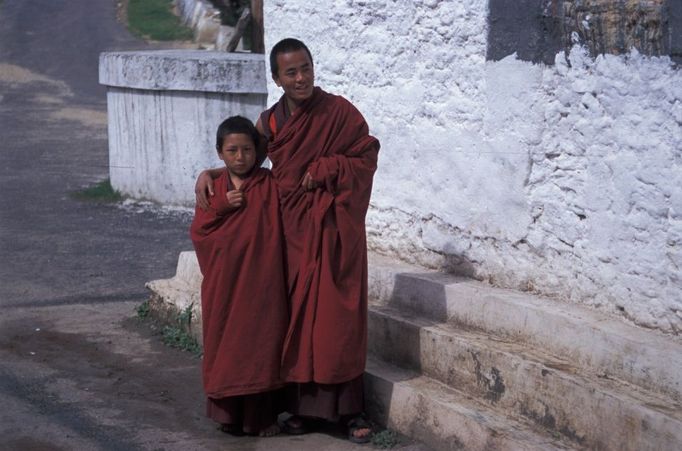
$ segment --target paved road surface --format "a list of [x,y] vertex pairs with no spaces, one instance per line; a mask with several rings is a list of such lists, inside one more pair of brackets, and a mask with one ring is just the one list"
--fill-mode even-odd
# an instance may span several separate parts
[[148,326],[135,318],[135,308],[146,298],[145,281],[172,276],[179,251],[192,248],[186,233],[190,216],[73,200],[69,194],[108,176],[105,89],[97,84],[98,55],[101,51],[148,48],[147,44],[131,37],[117,20],[114,0],[0,0],[0,450],[200,450],[205,449],[262,450],[332,450],[357,449],[330,430],[301,437],[280,436],[272,439],[234,438],[219,432],[204,416],[198,358],[164,347]]

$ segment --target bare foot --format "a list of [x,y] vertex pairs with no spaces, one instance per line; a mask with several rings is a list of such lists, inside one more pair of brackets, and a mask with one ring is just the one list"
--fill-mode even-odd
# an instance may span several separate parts
[[357,428],[353,430],[352,431],[352,435],[356,438],[361,440],[364,439],[370,435],[372,431],[370,428]]
[[277,435],[282,431],[277,423],[273,423],[273,424],[263,429],[258,433],[259,437],[271,437]]
[[355,443],[365,443],[369,442],[372,433],[372,429],[370,424],[361,416],[357,416],[348,422],[348,436],[349,440]]

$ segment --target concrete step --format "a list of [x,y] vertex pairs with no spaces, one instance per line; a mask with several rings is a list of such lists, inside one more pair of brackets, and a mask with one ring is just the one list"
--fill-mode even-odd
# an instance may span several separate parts
[[465,330],[452,324],[435,322],[412,317],[396,309],[374,305],[369,310],[369,353],[377,359],[409,369],[453,387],[496,409],[502,409],[510,417],[522,417],[545,429],[552,435],[560,435],[577,446],[592,449],[625,450],[682,450],[682,406],[659,394],[644,390],[626,382],[584,373],[569,362],[540,351],[534,351],[525,344],[497,338],[476,330]]
[[484,450],[489,451],[540,450],[544,451],[574,449],[558,440],[533,429],[533,425],[509,419],[485,405],[431,378],[370,359],[368,363],[365,378],[366,406],[368,414],[388,427],[420,440],[437,450]]
[[[202,277],[196,256],[195,251],[185,251],[180,253],[174,277],[167,279],[160,279],[147,282],[146,286],[151,292],[149,303],[150,309],[154,317],[164,323],[181,326],[202,344],[201,287]],[[189,324],[176,324],[178,315],[188,309],[191,311]]]
[[493,288],[483,283],[397,262],[391,259],[372,254],[369,261],[369,289],[371,302],[392,307],[438,322],[446,322],[484,331],[507,341],[526,344],[533,348],[545,349],[586,372],[629,382],[643,388],[661,393],[677,402],[682,402],[682,343],[679,337],[672,337],[638,327],[583,306],[558,302],[554,300],[521,292]]

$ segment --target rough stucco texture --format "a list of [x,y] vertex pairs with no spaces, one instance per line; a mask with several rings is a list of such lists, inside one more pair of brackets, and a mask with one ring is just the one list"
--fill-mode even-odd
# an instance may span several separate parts
[[[370,245],[375,250],[430,267],[464,273],[500,286],[531,290],[619,314],[639,324],[677,334],[682,332],[682,76],[667,57],[645,57],[636,53],[590,57],[586,49],[575,45],[569,55],[558,54],[552,67],[518,60],[515,55],[486,63],[487,1],[325,1],[313,4],[303,0],[265,1],[266,48],[287,36],[297,37],[308,43],[314,56],[318,86],[347,97],[362,111],[382,145],[367,228]],[[282,92],[270,82],[269,104],[276,100]]]

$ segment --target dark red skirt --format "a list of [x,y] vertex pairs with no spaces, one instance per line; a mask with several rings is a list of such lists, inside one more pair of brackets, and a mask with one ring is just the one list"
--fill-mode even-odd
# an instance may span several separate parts
[[355,416],[363,412],[364,408],[363,375],[346,382],[338,384],[298,383],[290,384],[285,388],[286,396],[286,411],[294,415],[317,418],[335,422],[345,417]]
[[284,411],[282,389],[266,392],[215,399],[207,397],[206,416],[223,425],[228,425],[234,429],[242,431],[247,434],[257,434],[262,430],[276,423],[278,415]]

